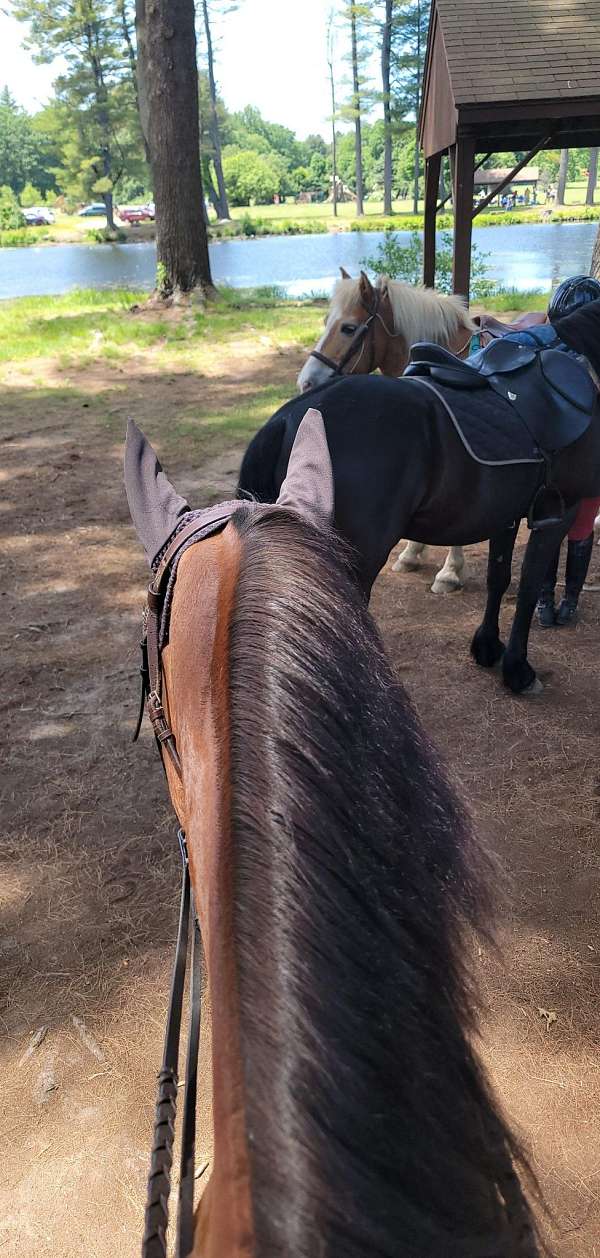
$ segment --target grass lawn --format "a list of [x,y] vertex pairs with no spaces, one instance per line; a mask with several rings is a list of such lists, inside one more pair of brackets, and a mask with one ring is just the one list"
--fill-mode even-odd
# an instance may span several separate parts
[[[333,206],[328,203],[301,204],[289,199],[286,203],[237,207],[231,209],[232,219],[239,221],[245,217],[276,222],[285,220],[301,223],[314,222],[332,229],[338,224],[341,229],[346,229],[356,218],[355,203],[342,203],[338,205],[337,220],[333,215]],[[81,218],[77,215],[57,214],[53,225],[36,233],[42,239],[57,243],[75,243],[88,240],[88,233],[101,229],[106,225],[104,216]],[[117,228],[123,231],[128,241],[154,239],[154,224],[147,223],[134,226],[121,224],[117,221]],[[577,181],[567,185],[566,198],[566,207],[583,206],[585,202],[586,181]],[[368,219],[381,219],[383,215],[383,202],[379,200],[365,201],[363,220],[368,231]],[[393,202],[393,213],[400,228],[402,216],[409,218],[413,215],[413,202],[411,198]],[[544,206],[531,207],[532,218]],[[527,215],[529,210],[521,205],[516,212]],[[418,214],[423,213],[423,202],[419,201]],[[36,229],[30,229],[33,244]]]
[[161,449],[187,451],[188,463],[244,443],[279,405],[295,392],[295,378],[309,348],[315,344],[322,327],[324,303],[280,302],[268,293],[225,291],[206,308],[194,305],[157,310],[145,305],[147,294],[123,290],[83,290],[56,297],[25,298],[0,302],[0,379],[4,395],[3,413],[12,424],[19,413],[26,430],[48,409],[62,408],[66,428],[108,427],[119,440],[129,413],[163,444]]
[[[182,446],[191,465],[204,454],[217,454],[244,443],[294,390],[297,371],[320,334],[326,302],[318,301],[282,301],[267,290],[223,290],[214,304],[156,309],[146,304],[148,294],[125,290],[82,290],[56,297],[25,298],[0,302],[0,380],[4,395],[4,412],[12,423],[19,414],[26,429],[49,408],[61,407],[67,427],[73,424],[85,431],[91,423],[109,428],[118,440],[122,435],[128,413],[182,458]],[[486,303],[487,308],[505,312],[544,307],[548,295],[509,292]]]

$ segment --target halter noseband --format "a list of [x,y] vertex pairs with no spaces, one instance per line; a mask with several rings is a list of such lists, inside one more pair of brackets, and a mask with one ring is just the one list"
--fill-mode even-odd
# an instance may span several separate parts
[[[334,375],[344,375],[344,369],[357,351],[362,346],[371,326],[378,315],[381,298],[381,290],[375,287],[373,302],[368,311],[367,318],[356,330],[352,338],[350,345],[338,363],[316,349],[311,350],[310,355],[332,370]],[[374,364],[372,363],[370,370],[372,370]],[[351,370],[348,374],[352,374]]]

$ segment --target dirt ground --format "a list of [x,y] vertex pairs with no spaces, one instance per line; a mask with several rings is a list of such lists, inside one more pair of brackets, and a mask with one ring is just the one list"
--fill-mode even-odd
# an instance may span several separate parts
[[[137,702],[137,641],[146,570],[128,519],[121,478],[121,432],[128,412],[160,443],[174,480],[198,504],[230,495],[239,463],[240,445],[214,453],[202,467],[189,465],[189,444],[169,442],[169,415],[198,389],[192,376],[162,380],[141,369],[107,409],[116,370],[107,363],[68,383],[77,396],[66,417],[64,394],[15,378],[3,397],[0,521],[3,534],[3,751],[0,975],[6,1003],[1,1018],[0,1080],[3,1181],[0,1190],[0,1234],[4,1258],[133,1258],[139,1251],[155,1079],[161,1051],[178,893],[175,829],[155,751],[146,730],[135,748],[130,742]],[[491,1076],[513,1121],[524,1138],[554,1218],[552,1241],[556,1258],[593,1258],[600,1253],[600,933],[600,787],[597,658],[600,594],[584,594],[581,622],[572,630],[532,634],[531,655],[546,686],[538,700],[517,700],[502,691],[498,676],[477,670],[468,657],[468,641],[481,613],[485,572],[484,547],[469,551],[467,588],[460,594],[438,599],[429,592],[437,551],[424,571],[406,577],[384,571],[372,603],[395,664],[506,873],[499,929],[500,957],[478,957],[487,1012],[481,1041]],[[211,390],[251,392],[254,372],[291,384],[298,364],[293,356],[236,363]],[[198,1163],[211,1159],[207,1075],[203,1075]],[[595,552],[590,580],[600,580],[600,550]]]

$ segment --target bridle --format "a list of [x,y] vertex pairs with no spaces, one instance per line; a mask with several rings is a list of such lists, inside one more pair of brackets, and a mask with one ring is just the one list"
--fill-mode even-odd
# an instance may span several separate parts
[[[178,838],[182,861],[182,879],[179,921],[162,1063],[159,1075],[142,1249],[142,1258],[167,1258],[168,1205],[177,1107],[179,1048],[190,926],[192,935],[189,994],[190,1009],[186,1063],[175,1258],[186,1258],[193,1246],[195,1122],[201,1014],[202,942],[191,887],[187,847],[183,828],[178,828]],[[188,547],[222,531],[240,505],[238,500],[190,515],[187,524],[185,516],[159,554],[153,578],[149,586],[143,620],[141,677],[142,681],[141,700],[134,740],[138,738],[145,708],[149,717],[164,767],[166,753],[181,781],[182,767],[174,735],[163,707],[163,685],[161,651],[166,639],[169,611],[179,558]]]
[[[377,317],[387,333],[391,337],[398,334],[389,332],[379,312],[379,308],[381,300],[381,290],[375,287],[372,304],[368,310],[366,320],[358,326],[354,333],[350,345],[338,363],[334,360],[315,348],[308,355],[314,357],[319,361],[332,370],[335,375],[343,375],[345,367],[359,350],[357,361],[348,374],[353,374],[356,370],[364,352],[369,331]],[[371,364],[369,368],[369,375],[375,368],[375,355],[374,346],[371,346]]]
[[[367,318],[355,330],[350,345],[338,362],[316,349],[310,351],[309,357],[313,357],[331,370],[335,376],[351,375],[355,373],[361,361],[365,348],[370,330],[376,319],[380,324],[389,340],[401,338],[402,333],[393,331],[388,327],[379,309],[381,303],[382,291],[378,288],[373,288],[373,301],[367,313]],[[367,374],[371,374],[376,367],[374,341],[371,345],[371,359]],[[469,347],[473,334],[469,333],[468,338],[456,353],[460,357]],[[345,369],[358,350],[358,356],[356,361],[349,372],[345,373]]]

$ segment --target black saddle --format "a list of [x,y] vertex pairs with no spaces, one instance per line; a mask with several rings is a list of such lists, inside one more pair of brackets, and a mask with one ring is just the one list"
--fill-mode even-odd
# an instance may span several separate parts
[[461,390],[491,389],[512,405],[544,455],[552,455],[576,441],[588,428],[597,399],[596,388],[587,369],[583,363],[563,349],[546,348],[499,339],[463,361],[438,345],[420,342],[412,346],[409,364],[404,374],[408,376],[426,376],[444,386]]

